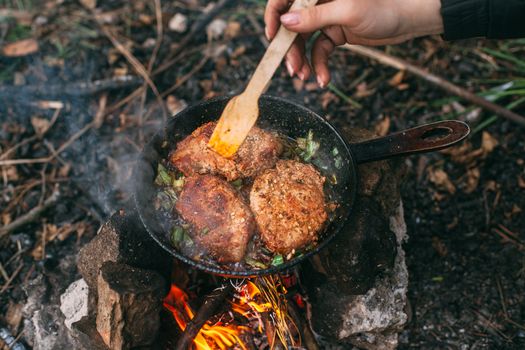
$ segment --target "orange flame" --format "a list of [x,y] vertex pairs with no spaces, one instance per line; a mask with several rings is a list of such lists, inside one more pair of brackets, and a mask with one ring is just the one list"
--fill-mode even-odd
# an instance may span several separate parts
[[[231,348],[236,345],[245,350],[247,349],[240,338],[240,334],[249,330],[248,327],[233,325],[223,325],[221,321],[214,323],[207,321],[203,326],[193,341],[196,350],[213,350],[217,348],[224,350]],[[187,294],[174,284],[172,284],[170,292],[164,300],[163,306],[172,313],[179,327],[184,331],[189,321],[194,318],[194,313],[189,304]],[[216,346],[210,346],[211,343]]]

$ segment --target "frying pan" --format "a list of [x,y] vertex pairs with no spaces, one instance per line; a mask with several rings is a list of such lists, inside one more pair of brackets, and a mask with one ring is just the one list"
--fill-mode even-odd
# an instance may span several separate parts
[[357,164],[416,153],[433,151],[448,147],[464,139],[470,132],[468,125],[459,121],[444,121],[424,125],[360,143],[349,143],[343,139],[337,130],[316,113],[296,103],[281,98],[264,95],[259,100],[260,116],[257,123],[259,127],[275,131],[294,139],[306,136],[310,130],[321,145],[311,161],[332,182],[327,189],[329,199],[339,204],[315,247],[311,250],[280,265],[262,269],[249,269],[245,266],[230,269],[211,262],[194,260],[181,252],[170,243],[169,233],[163,228],[153,204],[157,189],[154,184],[158,164],[161,159],[166,159],[170,150],[180,141],[204,123],[218,119],[230,97],[223,97],[190,106],[169,120],[165,128],[154,136],[144,149],[136,165],[134,172],[136,186],[134,196],[137,209],[143,224],[153,239],[172,255],[193,267],[221,276],[243,278],[271,274],[287,270],[323,249],[343,228],[352,211],[357,189]]

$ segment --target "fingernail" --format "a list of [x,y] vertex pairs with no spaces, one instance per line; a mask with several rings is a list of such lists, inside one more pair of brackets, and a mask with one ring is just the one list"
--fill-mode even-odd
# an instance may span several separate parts
[[305,79],[305,74],[301,71],[299,72],[297,73],[299,74],[297,74],[300,80],[304,81]]
[[317,80],[318,84],[321,88],[324,88],[325,86],[324,82],[321,80],[320,76],[317,76]]
[[268,27],[265,27],[265,31],[264,29],[265,33],[265,35],[268,40],[270,40],[269,32],[268,31]]
[[299,13],[295,12],[290,12],[285,14],[280,17],[281,23],[283,23],[285,25],[295,25],[299,24],[300,21],[300,17]]
[[285,64],[287,68],[288,72],[291,78],[292,76],[293,78],[294,72],[292,65],[291,66],[290,62],[286,61]]

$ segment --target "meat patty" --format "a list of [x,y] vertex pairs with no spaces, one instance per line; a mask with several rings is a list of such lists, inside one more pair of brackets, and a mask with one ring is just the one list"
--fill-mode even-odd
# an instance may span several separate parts
[[193,227],[190,234],[195,241],[206,249],[219,262],[239,262],[245,254],[247,246],[255,227],[255,221],[249,207],[242,199],[240,195],[232,186],[222,179],[212,175],[196,175],[186,179],[181,193],[175,207],[177,212]]
[[236,179],[255,176],[265,170],[273,167],[282,151],[283,147],[277,136],[273,133],[254,127],[252,129],[234,157],[230,159],[223,157],[208,147],[207,144],[211,136],[216,125],[216,122],[209,122],[199,127],[189,136],[177,144],[176,150],[171,153],[169,158],[171,163],[187,176],[198,174],[211,174],[220,175],[231,181]]
[[255,179],[250,195],[250,204],[263,240],[270,250],[285,255],[296,249],[303,247],[310,243],[317,241],[318,234],[328,217],[325,207],[325,198],[323,190],[323,186],[325,179],[312,165],[306,164],[291,160],[279,160],[274,169],[267,170]]

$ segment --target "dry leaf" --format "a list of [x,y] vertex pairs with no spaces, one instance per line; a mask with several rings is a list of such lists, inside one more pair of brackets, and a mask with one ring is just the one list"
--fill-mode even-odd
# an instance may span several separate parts
[[177,114],[185,108],[186,108],[187,104],[184,100],[180,100],[178,99],[173,95],[169,95],[166,100],[166,106],[169,112],[173,115]]
[[310,83],[306,83],[305,86],[304,85],[306,91],[314,91],[319,89],[319,85],[317,83],[313,82],[308,82]]
[[399,84],[396,88],[398,89],[396,90],[402,91],[407,90],[410,86],[410,85],[406,83],[401,83],[403,84]]
[[31,123],[34,129],[36,134],[38,137],[42,137],[49,128],[50,126],[50,121],[44,118],[33,116],[35,117],[31,117]]
[[145,14],[141,13],[143,14],[139,14],[138,19],[141,23],[147,25],[151,25],[153,22],[153,16]]
[[168,28],[172,31],[179,33],[183,33],[187,30],[188,22],[187,17],[180,13],[176,13],[170,20],[168,24]]
[[476,189],[479,183],[480,175],[480,171],[478,167],[474,167],[476,168],[471,168],[467,170],[466,177],[466,185],[463,191],[468,194],[474,192]]
[[304,88],[305,84],[306,83],[302,80],[298,78],[293,78],[292,81],[293,86],[295,90],[295,91],[299,92],[300,91]]
[[483,151],[485,155],[486,155],[494,150],[494,148],[498,145],[498,141],[489,133],[485,131],[484,131],[482,135],[482,141],[481,148]]
[[358,84],[356,88],[356,96],[359,98],[361,98],[369,96],[373,94],[374,92],[374,90],[369,90],[366,82],[361,82],[363,83]]
[[96,6],[96,0],[80,0],[80,3],[85,7],[90,9],[94,9]]
[[485,182],[484,186],[486,191],[491,191],[495,192],[497,189],[497,184],[494,180],[490,180],[486,182]]
[[34,53],[38,51],[39,47],[38,43],[35,39],[29,38],[30,39],[25,39],[13,42],[5,45],[2,50],[4,56],[11,57],[19,57],[29,55]]
[[387,116],[380,121],[376,124],[375,129],[376,134],[380,136],[384,136],[388,133],[390,129],[391,121],[389,117]]
[[397,72],[388,82],[389,85],[394,87],[400,85],[403,80],[405,76],[405,71],[403,70],[401,70]]
[[432,239],[432,246],[441,257],[445,257],[447,255],[448,251],[447,247],[446,246],[437,236],[433,236]]
[[4,173],[6,176],[8,181],[15,181],[19,180],[19,178],[16,166],[8,166],[4,168]]
[[3,213],[2,216],[2,221],[3,225],[7,225],[12,222],[12,218],[10,214],[8,213]]
[[326,91],[321,97],[321,105],[325,111],[330,103],[339,101],[339,99],[336,95],[329,91]]
[[225,31],[225,37],[228,38],[234,38],[238,36],[240,32],[241,28],[241,24],[239,22],[233,21],[228,23],[226,28]]
[[441,169],[437,169],[429,168],[428,172],[428,176],[429,180],[430,181],[436,185],[439,189],[444,190],[445,190],[451,194],[453,194],[457,191],[454,185],[449,178],[447,173],[443,170]]
[[235,59],[236,58],[242,55],[246,52],[246,48],[243,44],[235,49],[231,55],[231,58]]
[[60,168],[58,172],[58,175],[63,178],[67,177],[71,169],[71,165],[70,163],[66,163],[61,167]]
[[5,319],[10,327],[13,333],[17,333],[19,327],[21,323],[23,315],[22,311],[23,307],[23,303],[14,303],[10,301],[5,315]]
[[518,176],[518,186],[523,189],[525,189],[525,180],[522,176]]

